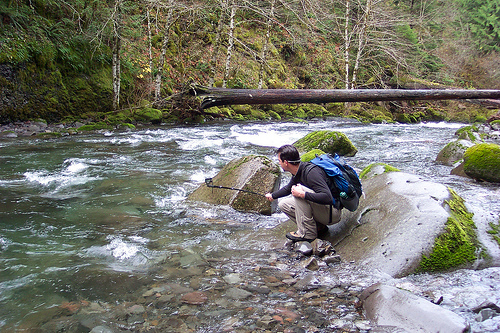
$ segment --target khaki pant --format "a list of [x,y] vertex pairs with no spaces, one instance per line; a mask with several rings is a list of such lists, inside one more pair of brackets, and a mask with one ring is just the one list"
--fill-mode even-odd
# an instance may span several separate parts
[[[280,210],[286,214],[291,220],[297,224],[298,230],[297,234],[301,237],[309,239],[315,239],[318,235],[318,230],[322,230],[328,225],[338,223],[341,217],[341,211],[329,205],[324,205],[320,204],[290,195],[281,199],[278,204]],[[314,191],[302,185],[302,186],[306,192],[314,192]],[[330,208],[331,210],[331,224],[330,221]]]

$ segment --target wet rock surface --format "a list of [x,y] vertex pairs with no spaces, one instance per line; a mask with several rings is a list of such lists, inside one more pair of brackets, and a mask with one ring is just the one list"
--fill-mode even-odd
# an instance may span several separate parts
[[206,183],[202,185],[189,196],[189,200],[202,201],[212,204],[223,205],[228,205],[239,211],[256,212],[263,214],[268,215],[275,211],[276,204],[271,204],[264,196],[265,193],[271,192],[278,187],[281,177],[279,166],[268,158],[264,156],[249,155],[238,159],[233,160],[223,167],[221,171],[212,179],[207,179]]
[[428,181],[415,175],[401,172],[390,172],[378,175],[370,179],[363,179],[363,187],[365,194],[360,200],[360,205],[357,211],[349,212],[344,209],[339,223],[330,227],[330,235],[327,239],[334,245],[337,252],[344,260],[360,262],[364,266],[381,271],[394,277],[414,273],[420,262],[423,254],[428,254],[433,246],[435,238],[442,233],[450,214],[444,202],[450,198],[450,193],[444,185]]

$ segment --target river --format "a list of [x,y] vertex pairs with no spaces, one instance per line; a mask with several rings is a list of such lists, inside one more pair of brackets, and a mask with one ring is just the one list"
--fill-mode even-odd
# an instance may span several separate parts
[[[303,122],[269,122],[245,123],[221,122],[192,126],[163,126],[143,128],[127,132],[105,132],[75,135],[50,139],[18,138],[0,140],[0,331],[42,325],[43,321],[36,316],[63,304],[86,301],[95,304],[118,304],[135,299],[159,280],[179,283],[184,277],[169,271],[167,266],[184,268],[201,267],[190,272],[190,282],[197,276],[198,288],[209,291],[210,283],[203,280],[221,270],[236,272],[255,270],[256,263],[285,260],[275,245],[285,241],[284,235],[273,232],[286,218],[281,213],[265,216],[239,212],[226,207],[211,206],[187,200],[188,195],[231,160],[250,154],[259,154],[273,157],[275,148],[294,141],[314,130],[330,129],[344,132],[358,149],[359,153],[348,162],[359,170],[374,162],[384,162],[400,169],[449,186],[466,199],[467,207],[473,212],[480,239],[494,258],[493,266],[499,266],[500,249],[488,233],[489,223],[498,223],[500,210],[499,187],[450,175],[450,167],[434,163],[438,153],[453,137],[460,124],[440,123],[414,124],[363,124],[350,119],[334,119]],[[344,287],[349,284],[364,287],[381,280],[394,285],[402,285],[419,295],[431,292],[445,296],[442,305],[466,318],[475,332],[500,330],[500,317],[478,322],[469,309],[487,300],[500,306],[500,270],[496,267],[393,279],[376,274],[358,273],[354,263],[344,263],[331,268]],[[217,325],[206,318],[204,330],[193,324],[198,331],[208,332]],[[229,321],[235,314],[218,313],[217,322]],[[210,261],[212,268],[198,265],[199,261]],[[184,308],[168,309],[172,315]],[[222,264],[210,271],[217,262]]]

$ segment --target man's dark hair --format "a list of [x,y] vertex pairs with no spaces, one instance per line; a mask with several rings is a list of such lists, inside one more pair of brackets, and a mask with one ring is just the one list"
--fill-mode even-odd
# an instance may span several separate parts
[[281,161],[285,161],[285,160],[294,165],[296,165],[300,163],[300,156],[298,150],[292,145],[284,145],[277,149],[276,154],[278,154]]

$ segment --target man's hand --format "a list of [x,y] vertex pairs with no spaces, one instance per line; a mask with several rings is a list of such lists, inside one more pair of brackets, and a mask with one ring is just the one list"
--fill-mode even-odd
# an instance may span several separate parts
[[273,200],[274,200],[271,193],[266,193],[265,196],[271,203]]
[[305,198],[305,192],[301,185],[300,184],[292,186],[291,191],[291,192],[294,197]]

